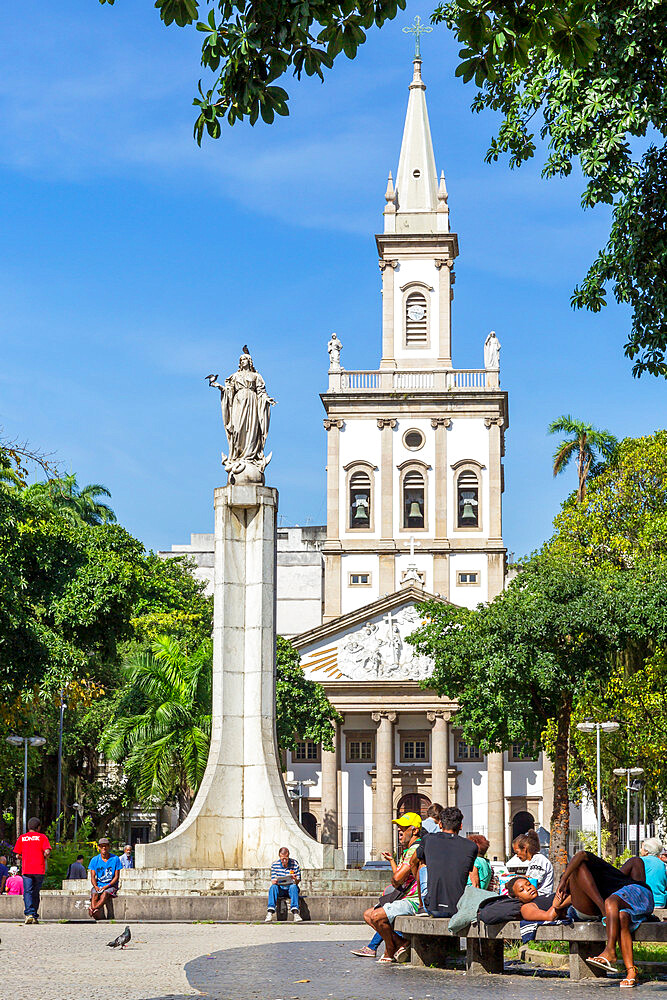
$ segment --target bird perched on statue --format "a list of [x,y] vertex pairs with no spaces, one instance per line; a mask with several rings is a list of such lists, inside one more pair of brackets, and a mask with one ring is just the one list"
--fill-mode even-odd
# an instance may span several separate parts
[[242,349],[243,353],[247,355],[251,354],[247,345],[244,345]]
[[205,379],[209,381],[209,384],[211,384],[217,380],[218,376],[217,374],[213,375],[214,374],[210,374],[206,376],[205,375]]
[[116,938],[112,941],[108,942],[107,946],[111,948],[119,948],[124,949],[131,939],[131,934],[129,926],[126,926],[125,930]]

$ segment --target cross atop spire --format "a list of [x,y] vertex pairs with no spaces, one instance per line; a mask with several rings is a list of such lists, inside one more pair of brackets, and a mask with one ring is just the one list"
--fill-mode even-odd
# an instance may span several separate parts
[[406,26],[402,29],[404,33],[411,33],[415,35],[415,50],[414,59],[421,59],[420,50],[420,36],[425,33],[431,33],[433,29],[431,26],[427,26],[423,24],[419,15],[416,15],[412,26]]

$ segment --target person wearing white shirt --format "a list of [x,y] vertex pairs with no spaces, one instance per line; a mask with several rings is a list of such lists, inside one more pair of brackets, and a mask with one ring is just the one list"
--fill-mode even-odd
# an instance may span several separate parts
[[540,842],[537,834],[534,830],[530,830],[515,839],[512,845],[516,855],[522,862],[526,863],[524,874],[536,887],[540,895],[548,895],[554,893],[554,871],[553,866],[549,858],[540,853]]

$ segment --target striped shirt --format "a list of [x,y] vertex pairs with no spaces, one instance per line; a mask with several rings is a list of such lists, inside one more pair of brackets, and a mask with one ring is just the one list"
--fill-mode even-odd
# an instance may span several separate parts
[[289,858],[287,868],[285,868],[280,860],[278,860],[272,864],[270,874],[271,880],[283,878],[290,873],[294,874],[299,881],[301,878],[301,871],[298,862],[293,858]]

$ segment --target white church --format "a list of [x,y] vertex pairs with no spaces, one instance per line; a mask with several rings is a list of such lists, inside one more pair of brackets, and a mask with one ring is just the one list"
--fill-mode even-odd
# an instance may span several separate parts
[[[490,838],[489,858],[506,856],[519,812],[549,828],[554,783],[549,763],[522,742],[488,757],[462,739],[456,724],[456,705],[419,686],[433,668],[428,659],[416,655],[405,639],[421,622],[415,605],[433,597],[469,608],[493,598],[505,587],[506,553],[502,535],[503,454],[509,421],[507,393],[500,388],[499,342],[492,332],[479,347],[484,367],[464,370],[453,366],[451,313],[459,238],[451,229],[444,172],[438,176],[429,126],[421,59],[416,57],[396,177],[389,176],[385,197],[383,232],[376,237],[382,286],[382,341],[378,369],[366,371],[344,368],[340,343],[334,334],[329,344],[328,388],[324,394],[327,482],[327,526],[278,529],[277,626],[297,647],[306,676],[320,682],[342,717],[333,753],[305,740],[285,760],[288,780],[298,796],[303,825],[314,837],[344,848],[348,865],[362,865],[393,845],[392,819],[410,809],[424,814],[431,801],[460,806],[464,816],[464,833],[479,832]],[[161,556],[190,555],[197,565],[196,574],[213,585],[213,534],[195,534],[188,545],[175,545]]]

